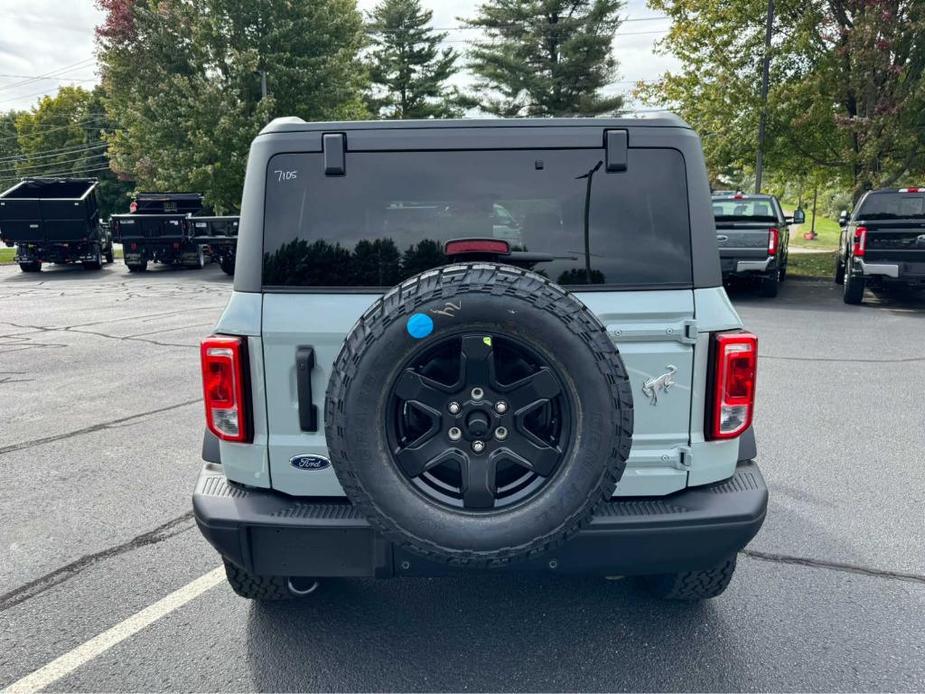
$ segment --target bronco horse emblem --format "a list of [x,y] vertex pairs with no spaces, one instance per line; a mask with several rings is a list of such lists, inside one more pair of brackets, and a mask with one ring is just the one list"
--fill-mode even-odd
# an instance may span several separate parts
[[667,393],[671,386],[675,384],[674,375],[677,371],[677,367],[673,365],[667,365],[668,372],[657,377],[651,378],[645,381],[642,386],[642,390],[643,394],[650,398],[650,405],[654,406],[658,404],[658,399],[659,391],[663,391]]

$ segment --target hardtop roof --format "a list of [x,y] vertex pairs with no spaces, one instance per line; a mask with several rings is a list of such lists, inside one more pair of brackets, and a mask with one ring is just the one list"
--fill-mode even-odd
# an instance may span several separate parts
[[261,130],[260,135],[280,133],[329,131],[430,129],[453,128],[498,128],[547,127],[553,128],[574,127],[626,128],[682,128],[690,130],[690,126],[677,115],[667,112],[658,112],[607,118],[556,118],[460,119],[384,120],[308,122],[298,117],[283,117],[274,119]]

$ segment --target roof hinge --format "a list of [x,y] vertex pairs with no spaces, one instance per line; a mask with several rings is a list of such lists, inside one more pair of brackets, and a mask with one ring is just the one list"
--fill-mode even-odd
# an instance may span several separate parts
[[326,176],[341,176],[345,174],[345,163],[346,135],[343,133],[325,133],[322,137],[324,168],[324,172]]

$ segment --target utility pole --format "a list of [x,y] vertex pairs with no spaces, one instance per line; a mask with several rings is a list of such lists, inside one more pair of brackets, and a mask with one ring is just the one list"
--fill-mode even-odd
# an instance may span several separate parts
[[267,74],[265,70],[261,70],[260,74],[261,76],[261,100],[266,99],[267,95]]
[[763,171],[763,160],[766,132],[767,108],[769,85],[769,76],[772,30],[774,15],[774,0],[768,0],[765,41],[765,51],[763,63],[763,70],[761,88],[761,109],[758,136],[758,144],[756,165],[755,194],[761,194]]

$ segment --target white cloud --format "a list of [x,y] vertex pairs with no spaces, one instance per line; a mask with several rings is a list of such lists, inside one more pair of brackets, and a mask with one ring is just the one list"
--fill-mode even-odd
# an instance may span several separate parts
[[[61,84],[93,85],[97,78],[95,65],[92,60],[94,53],[94,30],[103,17],[92,0],[3,0],[0,12],[0,111],[31,107],[44,94],[54,93]],[[620,63],[619,82],[610,89],[616,92],[627,92],[635,81],[656,79],[662,72],[677,65],[673,58],[653,54],[653,44],[670,25],[667,19],[651,21],[631,21],[624,24],[614,42],[614,53]],[[434,10],[434,25],[440,27],[459,27],[458,17],[473,17],[481,0],[424,0],[424,5]],[[623,14],[631,19],[656,16],[642,0],[629,0]],[[456,29],[449,32],[449,44],[462,51],[476,32]],[[55,72],[55,78],[28,81],[21,76],[37,76]],[[373,8],[377,0],[357,0],[363,11]],[[457,82],[465,85],[470,77],[462,74]]]
[[[97,80],[94,52],[94,29],[102,17],[92,0],[3,0],[0,12],[0,111],[30,107],[44,94],[54,93],[59,85],[70,84],[93,85]],[[30,80],[26,77],[55,73],[55,79]]]

